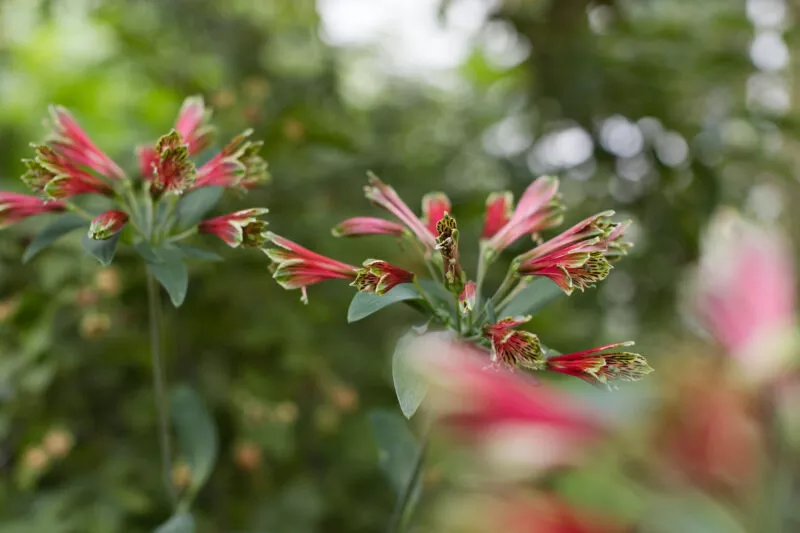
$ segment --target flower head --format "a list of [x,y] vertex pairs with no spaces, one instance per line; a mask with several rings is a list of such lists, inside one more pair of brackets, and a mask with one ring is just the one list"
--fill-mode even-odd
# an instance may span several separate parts
[[476,283],[473,281],[468,281],[465,285],[458,299],[459,309],[462,314],[466,315],[472,312],[476,303],[477,291]]
[[[491,228],[494,233],[485,243],[485,248],[495,253],[499,253],[522,236],[536,233],[555,226],[561,223],[563,207],[559,201],[557,194],[559,183],[557,178],[549,176],[542,176],[537,179],[526,189],[513,213],[505,224],[497,230]],[[510,200],[507,198],[502,201]],[[493,224],[497,223],[493,220]]]
[[574,376],[594,385],[604,386],[608,388],[616,388],[614,381],[637,381],[654,370],[648,364],[645,358],[639,354],[624,351],[617,349],[633,345],[633,342],[622,342],[603,346],[571,354],[552,356],[547,359],[545,368],[551,371]]
[[491,360],[496,365],[503,365],[512,370],[519,366],[540,370],[544,365],[542,348],[538,338],[535,334],[525,331],[511,329],[527,322],[531,319],[530,315],[520,317],[506,317],[496,323],[485,326],[483,334],[491,342],[492,348]]
[[127,223],[129,217],[127,213],[119,210],[110,210],[102,213],[93,219],[91,222],[88,234],[91,239],[98,240],[106,240],[122,230]]
[[8,192],[0,192],[0,228],[4,228],[19,221],[32,216],[52,212],[63,212],[66,208],[64,203],[57,201],[47,201],[35,196],[19,194]]
[[512,215],[514,210],[513,203],[513,194],[508,191],[491,193],[488,197],[486,203],[484,225],[481,236],[482,240],[490,239],[502,228],[507,224]]
[[408,233],[403,225],[390,221],[378,218],[370,217],[354,217],[343,221],[332,230],[333,235],[337,237],[343,237],[373,235],[387,235],[400,236]]
[[441,192],[432,192],[423,196],[422,203],[423,222],[427,227],[429,232],[434,235],[438,235],[437,224],[446,214],[452,210],[451,202],[447,196]]
[[189,154],[192,155],[199,153],[209,145],[214,133],[214,128],[209,123],[211,116],[211,111],[205,107],[204,101],[201,96],[193,96],[185,99],[179,111],[176,121],[175,128],[186,142]]
[[107,195],[112,192],[111,186],[101,179],[83,170],[47,145],[39,145],[35,147],[37,155],[35,159],[23,160],[28,169],[21,179],[35,192],[44,194],[51,199],[64,199],[81,194],[93,193]]
[[178,130],[173,130],[168,134],[161,137],[156,146],[157,159],[153,167],[153,175],[151,183],[151,191],[156,197],[165,192],[180,194],[192,186],[196,177],[196,170],[194,165],[188,158],[188,148]]
[[52,130],[47,140],[47,144],[51,146],[57,153],[65,158],[72,164],[89,168],[108,179],[117,180],[124,179],[125,175],[121,168],[96,146],[81,128],[73,117],[65,108],[58,106],[52,106],[50,110],[51,119],[50,124]]
[[332,259],[313,252],[285,238],[268,231],[266,239],[280,248],[267,248],[264,251],[274,264],[273,278],[285,289],[301,289],[303,303],[308,302],[306,288],[311,285],[332,279],[355,280],[358,273],[361,269]]
[[252,130],[248,130],[235,138],[209,161],[197,170],[197,179],[193,187],[218,186],[229,188],[234,187],[243,187],[248,188],[264,182],[268,179],[267,164],[258,153],[264,144],[259,141],[251,141],[246,139],[252,134]]
[[464,281],[464,275],[459,262],[459,233],[455,219],[445,212],[436,225],[437,234],[436,241],[436,249],[440,252],[442,259],[444,272],[445,284],[448,289],[457,294],[463,289]]
[[216,235],[231,247],[261,247],[267,240],[266,222],[257,218],[267,213],[269,209],[263,208],[250,208],[203,221],[199,225],[197,230],[201,233],[207,233]]
[[435,239],[435,234],[431,232],[428,226],[419,219],[403,201],[392,187],[385,184],[376,176],[371,174],[369,177],[369,185],[364,188],[366,197],[372,202],[388,211],[409,228],[428,251],[433,250],[436,244]]
[[414,274],[410,272],[381,260],[369,259],[363,263],[363,268],[358,271],[355,280],[350,284],[361,292],[374,293],[378,295],[383,295],[399,284],[408,283],[414,281]]

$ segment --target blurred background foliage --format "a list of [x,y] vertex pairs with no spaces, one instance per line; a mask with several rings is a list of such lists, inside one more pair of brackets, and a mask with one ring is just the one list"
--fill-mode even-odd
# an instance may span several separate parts
[[[758,219],[798,228],[796,175],[800,118],[796,108],[794,6],[779,0],[444,0],[229,0],[0,0],[0,175],[3,189],[23,191],[18,178],[50,102],[70,108],[96,142],[125,167],[135,169],[134,147],[166,133],[184,96],[200,93],[214,109],[222,140],[250,126],[264,143],[273,183],[247,196],[247,204],[270,207],[271,229],[315,250],[354,263],[371,256],[414,266],[391,240],[337,241],[329,229],[345,217],[378,213],[361,195],[367,169],[394,185],[412,207],[430,189],[447,191],[464,232],[462,253],[471,272],[486,194],[505,187],[518,194],[538,173],[560,174],[569,223],[608,207],[633,220],[634,251],[597,290],[559,300],[532,323],[549,346],[568,352],[607,340],[636,339],[654,365],[679,347],[680,313],[676,312],[676,288],[695,257],[700,230],[716,205],[735,205]],[[192,264],[191,290],[183,308],[166,312],[169,381],[193,383],[211,406],[222,437],[220,461],[196,505],[199,531],[296,532],[380,530],[391,512],[394,495],[381,475],[366,413],[373,408],[396,408],[388,362],[394,342],[417,317],[397,307],[348,327],[344,317],[352,291],[342,283],[312,287],[308,307],[272,282],[265,257],[256,251],[224,251],[226,262]],[[135,258],[123,256],[108,270],[82,254],[78,237],[69,237],[25,266],[20,263],[23,248],[44,220],[32,220],[4,231],[0,244],[0,532],[149,532],[170,513],[161,488],[147,341],[144,274]],[[219,213],[240,207],[242,199],[227,198]],[[187,481],[180,463],[173,474],[177,485]]]

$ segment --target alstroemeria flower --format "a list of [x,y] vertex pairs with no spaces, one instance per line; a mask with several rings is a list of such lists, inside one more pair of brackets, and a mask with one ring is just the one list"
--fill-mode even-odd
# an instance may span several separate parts
[[436,225],[437,236],[436,239],[436,248],[441,254],[443,265],[445,284],[447,289],[457,294],[463,289],[464,279],[464,275],[459,260],[459,233],[457,227],[456,220],[446,212]]
[[363,268],[359,270],[355,279],[350,285],[355,287],[361,292],[374,293],[378,295],[383,295],[399,284],[409,283],[414,280],[414,274],[403,269],[381,260],[369,259],[363,263]]
[[547,277],[553,280],[565,293],[570,294],[576,288],[582,291],[593,286],[598,281],[604,280],[612,267],[606,257],[607,253],[616,256],[624,252],[626,245],[620,242],[624,230],[627,225],[621,225],[610,222],[613,211],[607,211],[585,219],[559,235],[528,252],[519,256],[515,261],[518,273],[523,276],[533,275]]
[[28,169],[21,179],[34,191],[43,194],[52,199],[61,200],[82,194],[97,194],[108,195],[112,193],[112,187],[101,179],[83,170],[46,145],[36,146],[37,158],[30,160],[23,160]]
[[422,197],[422,221],[427,227],[429,232],[435,236],[438,235],[437,225],[444,215],[452,210],[451,202],[447,196],[441,192],[431,192]]
[[476,303],[477,291],[476,283],[473,281],[468,281],[465,285],[458,299],[460,312],[465,315],[471,313]]
[[35,196],[19,194],[8,192],[0,191],[0,228],[4,228],[8,226],[31,216],[53,212],[63,212],[66,208],[64,203],[57,201],[47,201]]
[[486,201],[484,225],[481,236],[481,240],[486,240],[491,238],[502,228],[508,223],[514,211],[513,198],[513,194],[508,191],[490,193]]
[[544,364],[541,343],[535,334],[526,331],[511,329],[531,320],[530,315],[520,317],[506,317],[496,323],[485,326],[483,334],[492,344],[491,360],[496,366],[503,365],[513,371],[517,366],[521,366],[538,370],[542,368]]
[[408,227],[428,251],[433,250],[436,244],[435,239],[435,235],[410,209],[391,186],[387,185],[374,175],[369,175],[369,185],[364,188],[365,196],[375,204],[387,210]]
[[188,157],[188,148],[178,130],[172,130],[169,134],[162,136],[156,146],[157,159],[153,167],[154,171],[150,185],[152,195],[157,196],[166,192],[181,194],[194,184],[196,177],[196,167]]
[[610,389],[616,387],[613,381],[637,381],[654,370],[648,364],[645,358],[639,354],[618,350],[624,347],[632,346],[634,342],[623,342],[606,345],[575,353],[553,356],[547,358],[545,368],[548,370],[577,377],[591,384],[604,386]]
[[251,208],[202,221],[198,227],[198,232],[214,234],[231,247],[260,247],[266,242],[267,236],[266,228],[268,223],[257,218],[269,212],[267,208]]
[[67,110],[59,106],[50,107],[52,133],[47,137],[47,143],[59,154],[75,165],[87,167],[107,178],[113,180],[120,180],[125,178],[125,174],[119,166],[97,147],[80,127],[77,122]]
[[106,240],[122,230],[127,223],[129,217],[127,213],[119,210],[110,210],[102,213],[94,218],[91,222],[88,234],[91,239],[98,240]]
[[300,289],[302,293],[301,299],[304,303],[308,302],[307,292],[306,288],[311,285],[333,279],[355,280],[357,274],[361,269],[332,259],[313,252],[281,236],[268,231],[266,239],[280,248],[263,249],[275,266],[273,277],[284,289]]
[[196,182],[193,187],[219,186],[228,188],[235,187],[250,187],[264,182],[268,179],[267,162],[257,154],[263,146],[263,142],[246,140],[248,136],[252,134],[252,130],[248,130],[235,138],[209,161],[198,169]]
[[354,217],[343,221],[332,230],[332,234],[337,237],[363,236],[370,235],[388,235],[399,236],[404,235],[407,231],[405,227],[398,223],[374,217]]
[[559,201],[557,194],[559,183],[557,178],[549,176],[542,176],[537,179],[526,189],[508,222],[493,234],[488,240],[484,241],[485,248],[497,254],[505,249],[522,236],[534,234],[538,232],[555,226],[561,223],[563,207]]

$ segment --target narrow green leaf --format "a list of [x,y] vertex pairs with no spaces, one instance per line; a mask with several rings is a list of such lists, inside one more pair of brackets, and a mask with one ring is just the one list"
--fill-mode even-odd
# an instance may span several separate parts
[[403,284],[397,286],[387,293],[381,296],[369,293],[356,293],[349,306],[347,320],[351,323],[361,320],[395,303],[410,300],[417,300],[422,298],[413,284]]
[[415,332],[411,331],[402,336],[397,342],[392,359],[392,373],[395,390],[401,410],[406,418],[410,419],[415,413],[427,393],[428,388],[427,384],[413,367],[410,361],[410,357],[413,353],[414,341],[420,337]]
[[117,233],[110,238],[105,240],[95,240],[90,238],[87,234],[83,236],[82,241],[83,246],[87,253],[88,253],[94,257],[104,266],[110,265],[113,260],[121,233]]
[[179,450],[182,456],[187,462],[191,471],[191,480],[184,497],[189,503],[206,482],[211,474],[218,456],[218,439],[214,421],[200,396],[193,390],[186,386],[181,386],[174,390],[171,396],[171,414],[178,439]]
[[178,221],[178,227],[182,229],[186,229],[198,223],[215,207],[222,197],[225,189],[221,187],[203,187],[194,190],[186,194],[179,202],[176,209]]
[[191,514],[185,513],[180,513],[175,515],[174,515],[166,522],[157,528],[154,533],[195,533],[195,522]]
[[133,247],[142,257],[146,262],[150,264],[154,264],[163,263],[162,259],[156,255],[156,253],[152,247],[148,244],[144,242],[140,242],[133,245]]
[[148,269],[156,278],[165,289],[169,295],[172,302],[175,307],[179,307],[185,299],[188,288],[188,270],[184,262],[180,251],[171,247],[162,247],[154,249],[155,255],[162,260],[160,263],[152,263],[148,264]]
[[497,315],[501,317],[527,315],[534,315],[553,300],[565,294],[554,282],[546,278],[537,278],[526,287],[519,292],[506,306],[497,310]]
[[41,232],[37,234],[27,247],[22,258],[22,262],[26,263],[43,250],[51,245],[57,240],[63,236],[79,228],[84,227],[88,228],[89,222],[85,220],[77,215],[71,213],[67,213],[60,216],[43,228]]
[[179,249],[184,256],[188,258],[204,260],[218,262],[223,261],[223,257],[214,252],[184,244],[178,244],[174,245]]
[[379,465],[398,494],[402,492],[407,484],[413,472],[415,463],[420,450],[420,447],[415,437],[408,427],[408,422],[396,413],[382,410],[374,410],[369,416],[378,450]]

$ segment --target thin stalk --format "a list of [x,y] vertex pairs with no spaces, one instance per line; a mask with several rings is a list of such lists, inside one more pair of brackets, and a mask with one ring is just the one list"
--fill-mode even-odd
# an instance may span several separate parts
[[512,299],[520,292],[526,287],[529,286],[527,282],[523,281],[518,284],[513,290],[509,292],[497,306],[498,308],[502,308],[509,304]]
[[147,237],[148,241],[153,242],[154,232],[154,202],[152,198],[148,194],[145,199],[146,217]]
[[179,199],[178,195],[172,195],[168,200],[166,209],[165,210],[163,218],[161,222],[163,228],[162,239],[167,237],[174,224],[174,220],[171,220]]
[[432,300],[428,295],[419,282],[416,276],[414,276],[413,282],[420,294],[423,298],[425,302],[433,313],[435,311],[435,307]]
[[420,438],[420,446],[414,461],[413,468],[408,480],[402,491],[399,495],[386,533],[402,533],[405,529],[405,519],[408,508],[423,470],[424,461],[428,445],[430,431],[432,424],[427,421]]
[[196,226],[172,236],[167,239],[166,238],[166,242],[174,242],[182,240],[196,234],[198,230]]
[[162,469],[162,475],[165,488],[171,503],[175,505],[177,498],[172,478],[171,449],[169,427],[169,408],[165,380],[162,367],[162,359],[160,349],[160,298],[159,289],[152,274],[148,271],[146,275],[149,311],[149,322],[155,403],[158,420],[158,432]]
[[95,218],[95,217],[83,209],[71,202],[67,202],[66,206],[68,210],[76,214],[81,217],[91,221]]
[[513,289],[514,285],[517,281],[518,277],[512,266],[510,267],[504,279],[494,295],[490,300],[492,305],[495,306]]

